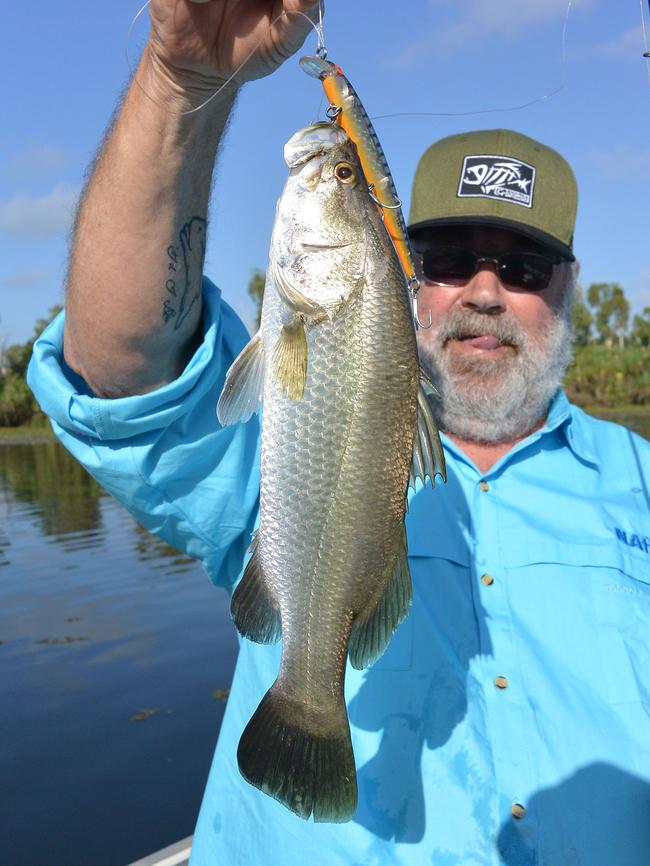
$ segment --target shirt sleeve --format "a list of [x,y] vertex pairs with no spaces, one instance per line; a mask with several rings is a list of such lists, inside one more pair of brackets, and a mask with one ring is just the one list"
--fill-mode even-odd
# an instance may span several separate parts
[[151,393],[109,400],[94,396],[83,380],[67,367],[63,358],[64,313],[60,314],[37,339],[28,371],[28,382],[44,412],[49,416],[56,436],[90,473],[111,494],[146,528],[202,563],[215,584],[231,587],[239,574],[258,512],[259,490],[259,425],[256,416],[247,423],[221,428],[216,417],[216,405],[229,366],[248,340],[246,329],[212,283],[204,278],[203,340],[180,377]]

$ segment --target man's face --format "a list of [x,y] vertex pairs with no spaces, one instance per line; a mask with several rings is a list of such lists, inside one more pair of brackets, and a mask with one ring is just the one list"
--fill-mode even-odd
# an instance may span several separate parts
[[[529,432],[542,420],[570,359],[570,287],[572,280],[570,265],[562,263],[553,267],[549,285],[539,291],[529,291],[503,282],[493,263],[484,263],[468,280],[443,280],[455,284],[442,286],[430,281],[420,272],[421,285],[418,298],[420,320],[426,322],[431,311],[432,328],[418,330],[418,342],[421,358],[443,396],[442,405],[438,407],[439,421],[448,432],[474,441],[497,442],[516,438]],[[444,227],[417,237],[414,243],[416,252],[425,250],[431,243],[452,245],[489,257],[514,252],[551,253],[533,241],[508,230],[482,226]]]

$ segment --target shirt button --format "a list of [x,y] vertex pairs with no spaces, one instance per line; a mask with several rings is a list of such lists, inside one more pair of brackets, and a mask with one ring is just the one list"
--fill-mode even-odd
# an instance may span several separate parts
[[479,485],[480,490],[484,492],[488,492],[489,490],[489,484],[485,481],[481,481],[480,480]]
[[508,679],[504,676],[497,676],[494,681],[495,686],[500,689],[504,689],[508,688],[509,684]]
[[520,820],[524,818],[526,813],[526,810],[524,806],[518,803],[515,803],[511,805],[510,811],[513,818]]
[[494,582],[494,578],[490,573],[485,573],[480,577],[481,583],[485,586],[491,586]]

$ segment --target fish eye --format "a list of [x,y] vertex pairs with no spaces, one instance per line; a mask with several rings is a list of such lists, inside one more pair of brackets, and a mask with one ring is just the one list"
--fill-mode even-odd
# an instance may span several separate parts
[[357,177],[354,167],[349,162],[339,162],[334,169],[334,176],[342,182],[350,184],[356,181]]

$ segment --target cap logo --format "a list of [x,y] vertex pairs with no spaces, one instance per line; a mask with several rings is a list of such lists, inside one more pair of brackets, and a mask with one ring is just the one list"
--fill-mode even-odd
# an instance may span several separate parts
[[527,207],[532,207],[536,172],[535,167],[516,158],[499,155],[467,155],[464,159],[457,197],[479,197],[503,200]]

